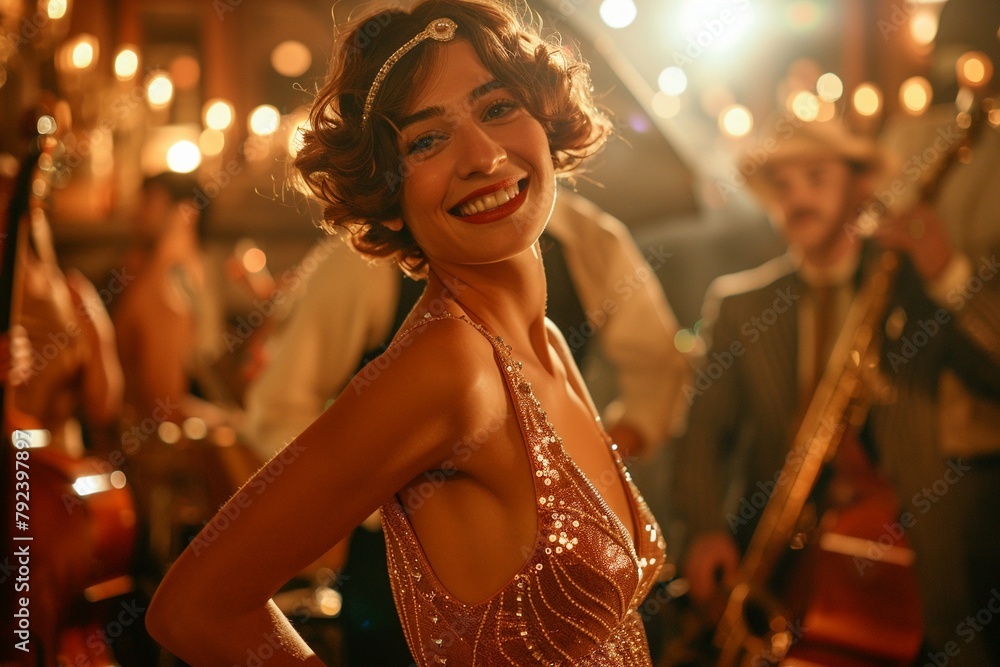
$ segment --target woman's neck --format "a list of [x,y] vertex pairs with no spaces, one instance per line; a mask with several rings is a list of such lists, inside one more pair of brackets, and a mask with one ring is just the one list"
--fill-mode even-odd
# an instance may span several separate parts
[[448,302],[454,302],[461,311],[512,346],[518,356],[523,359],[530,355],[536,358],[547,370],[552,367],[547,329],[545,325],[546,281],[539,247],[537,243],[516,257],[492,264],[451,266],[431,265],[424,305],[431,313],[447,309]]

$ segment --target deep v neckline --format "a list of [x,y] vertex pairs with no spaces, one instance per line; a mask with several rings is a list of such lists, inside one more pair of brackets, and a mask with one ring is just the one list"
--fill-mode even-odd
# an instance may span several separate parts
[[[527,385],[527,394],[535,403],[547,427],[555,439],[558,446],[558,451],[576,473],[593,496],[596,503],[608,516],[616,526],[623,541],[628,546],[633,560],[638,566],[640,562],[640,553],[639,511],[623,462],[616,446],[599,421],[599,417],[593,404],[577,396],[591,416],[590,421],[598,431],[597,435],[604,442],[611,459],[619,483],[624,494],[630,521],[632,525],[632,532],[586,473],[564,447],[562,437],[548,418],[547,413],[533,391],[531,381],[524,377],[521,368],[522,364],[513,357],[511,346],[494,334],[485,326],[474,320],[466,313],[456,316],[446,311],[441,316],[463,320],[484,334],[501,356],[507,356],[514,364]],[[505,376],[509,378],[514,371],[513,366],[508,366]],[[567,361],[560,353],[559,358],[565,367]],[[578,391],[566,377],[574,392]],[[512,385],[511,392],[516,389]]]

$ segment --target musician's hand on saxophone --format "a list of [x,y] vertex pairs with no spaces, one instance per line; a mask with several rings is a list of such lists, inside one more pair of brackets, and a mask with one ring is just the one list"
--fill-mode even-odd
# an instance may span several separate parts
[[905,253],[909,256],[917,272],[930,284],[940,277],[953,257],[953,249],[946,232],[943,222],[928,203],[920,203],[902,212],[886,216],[873,235],[887,248]]
[[[737,546],[732,536],[724,531],[720,530],[701,534],[694,539],[689,549],[685,564],[685,574],[688,579],[690,587],[689,591],[692,601],[711,615],[713,602],[724,601],[731,587],[736,580],[740,556]],[[721,616],[721,608],[717,611]]]

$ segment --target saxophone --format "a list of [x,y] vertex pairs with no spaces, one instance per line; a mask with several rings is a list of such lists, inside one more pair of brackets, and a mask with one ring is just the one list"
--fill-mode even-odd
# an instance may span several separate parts
[[[799,522],[824,466],[833,460],[847,429],[862,425],[872,404],[890,397],[892,389],[879,374],[884,322],[901,261],[896,251],[882,249],[870,268],[848,314],[829,361],[794,438],[791,451],[780,474],[787,482],[775,486],[738,569],[737,582],[730,592],[713,640],[720,653],[716,664],[724,667],[744,664],[754,655],[753,664],[776,664],[784,658],[800,633],[785,607],[767,588],[779,560],[800,537]],[[957,115],[956,122],[963,135],[942,158],[918,190],[921,201],[933,201],[945,175],[956,162],[969,162],[972,142],[995,102],[988,98]],[[868,219],[865,230],[877,229],[877,220]]]

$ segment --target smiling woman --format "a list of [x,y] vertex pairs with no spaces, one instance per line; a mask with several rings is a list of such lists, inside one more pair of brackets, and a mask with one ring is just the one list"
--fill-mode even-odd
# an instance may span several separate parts
[[426,290],[385,354],[372,362],[379,370],[375,381],[358,380],[288,446],[295,449],[278,475],[265,468],[220,512],[168,573],[149,608],[147,622],[153,635],[191,665],[237,664],[266,640],[274,650],[269,665],[320,664],[269,599],[289,578],[340,540],[374,510],[381,508],[393,594],[411,653],[419,665],[559,664],[627,666],[651,665],[642,620],[637,611],[663,565],[665,541],[603,427],[562,335],[545,317],[546,287],[538,241],[554,206],[557,176],[570,174],[602,146],[611,126],[591,101],[587,67],[560,46],[544,41],[507,6],[488,0],[428,0],[407,13],[394,10],[367,16],[343,32],[328,83],[318,95],[296,164],[308,189],[324,204],[324,226],[347,229],[354,248],[371,257],[391,257],[412,274],[427,278]]
[[[602,147],[610,129],[610,121],[596,109],[590,95],[589,67],[559,44],[543,40],[505,4],[488,2],[450,3],[436,14],[437,3],[427,2],[408,15],[398,10],[388,10],[360,19],[353,29],[345,29],[326,84],[316,98],[311,114],[313,131],[295,160],[309,190],[325,204],[324,225],[351,230],[356,248],[375,257],[396,257],[404,267],[419,273],[425,263],[421,249],[406,228],[394,232],[383,223],[401,218],[401,185],[434,142],[431,136],[420,137],[416,145],[401,149],[399,132],[431,112],[445,123],[502,84],[507,102],[523,108],[545,128],[552,165],[557,173],[569,173]],[[497,79],[449,111],[417,109],[411,93],[424,85],[433,69],[431,54],[453,43],[431,39],[415,40],[436,17],[450,17],[457,23],[453,41],[472,47],[482,67]],[[372,116],[370,122],[361,122],[363,114]],[[499,105],[489,113],[502,113]]]

